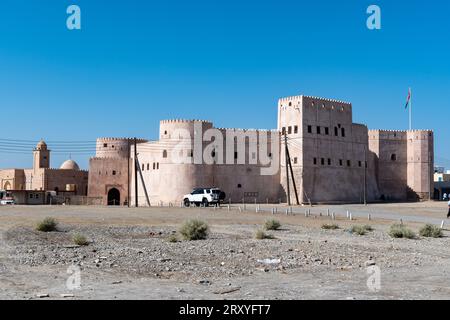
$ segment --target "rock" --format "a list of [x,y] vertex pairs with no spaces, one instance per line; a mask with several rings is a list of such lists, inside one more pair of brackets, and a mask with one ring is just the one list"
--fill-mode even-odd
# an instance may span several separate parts
[[370,261],[366,261],[365,264],[366,267],[371,266],[377,265],[375,264],[377,263],[373,260],[368,260]]
[[120,284],[123,282],[119,280],[120,281],[115,281],[111,283],[115,285],[116,284]]
[[48,298],[49,296],[49,294],[47,293],[40,293],[36,295],[38,298]]
[[203,285],[209,285],[212,283],[208,280],[204,279],[202,280],[200,280],[199,283]]
[[98,259],[94,260],[95,265],[96,264],[99,264],[101,261]]
[[61,294],[60,296],[63,298],[71,298],[75,296],[72,294]]

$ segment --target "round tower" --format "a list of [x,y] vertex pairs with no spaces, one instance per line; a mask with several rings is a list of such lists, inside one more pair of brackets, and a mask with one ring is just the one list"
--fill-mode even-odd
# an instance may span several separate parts
[[[200,120],[189,120],[175,119],[173,120],[164,120],[160,121],[160,138],[161,140],[185,138],[188,132],[192,140],[194,137],[194,130],[202,130],[201,135],[207,130],[213,128],[212,122]],[[195,132],[195,134],[199,134],[201,132]]]
[[[101,158],[128,158],[129,154],[130,147],[134,144],[134,138],[98,138],[96,144],[96,157]],[[148,141],[144,139],[137,139],[137,143],[144,143]]]

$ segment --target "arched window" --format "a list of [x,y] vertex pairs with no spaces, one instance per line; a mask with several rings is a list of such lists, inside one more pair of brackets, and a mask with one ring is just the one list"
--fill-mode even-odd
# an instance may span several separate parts
[[163,158],[167,158],[167,150],[163,150]]
[[342,137],[345,137],[345,128],[341,128],[341,133]]

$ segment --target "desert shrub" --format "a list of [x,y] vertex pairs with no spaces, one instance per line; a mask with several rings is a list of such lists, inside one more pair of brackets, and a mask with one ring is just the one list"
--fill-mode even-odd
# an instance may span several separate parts
[[86,246],[90,243],[89,242],[84,235],[78,234],[74,234],[72,238],[73,242],[77,245],[82,246]]
[[419,234],[424,237],[426,237],[439,238],[443,236],[442,230],[438,227],[431,224],[426,224],[425,226],[420,229]]
[[325,230],[334,230],[339,229],[339,226],[336,224],[323,224],[321,228]]
[[262,230],[257,230],[255,234],[255,239],[261,240],[268,239],[274,239],[276,238],[272,235],[266,233]]
[[267,220],[264,225],[265,230],[277,230],[281,227],[281,223],[279,221],[272,219],[268,220]]
[[171,243],[175,243],[178,242],[178,238],[176,234],[174,234],[170,235],[167,239],[167,241]]
[[202,240],[207,238],[209,231],[209,229],[208,224],[200,220],[194,219],[185,222],[182,226],[179,231],[185,240]]
[[399,224],[395,224],[391,226],[389,231],[389,235],[394,238],[403,238],[412,239],[416,237],[415,233],[411,230],[407,228],[403,225]]
[[360,235],[361,236],[366,234],[367,232],[367,231],[364,226],[356,225],[354,225],[354,227],[353,225],[349,231],[354,234]]
[[47,217],[37,224],[36,229],[37,230],[43,232],[49,232],[56,231],[57,224],[58,224],[56,220],[55,219],[50,217]]

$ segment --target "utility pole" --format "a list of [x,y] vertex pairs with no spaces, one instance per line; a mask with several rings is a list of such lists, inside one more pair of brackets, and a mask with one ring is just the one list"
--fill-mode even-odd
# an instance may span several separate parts
[[145,183],[145,181],[142,172],[140,164],[138,159],[136,157],[136,161],[137,167],[139,171],[140,176],[142,185],[143,187],[144,193],[146,197],[147,203],[149,207],[151,206],[147,190]]
[[138,171],[137,164],[138,166],[137,155],[137,138],[134,138],[134,170],[135,188],[135,207],[138,207]]
[[294,189],[295,195],[296,197],[296,201],[297,205],[300,205],[299,200],[296,184],[294,174],[291,160],[290,155],[288,148],[286,149],[287,153],[288,161],[291,175]]
[[286,130],[284,134],[285,150],[285,158],[286,174],[287,192],[287,198],[288,206],[290,206],[291,205],[290,192],[289,173],[288,162],[288,152],[287,139],[287,135]]

